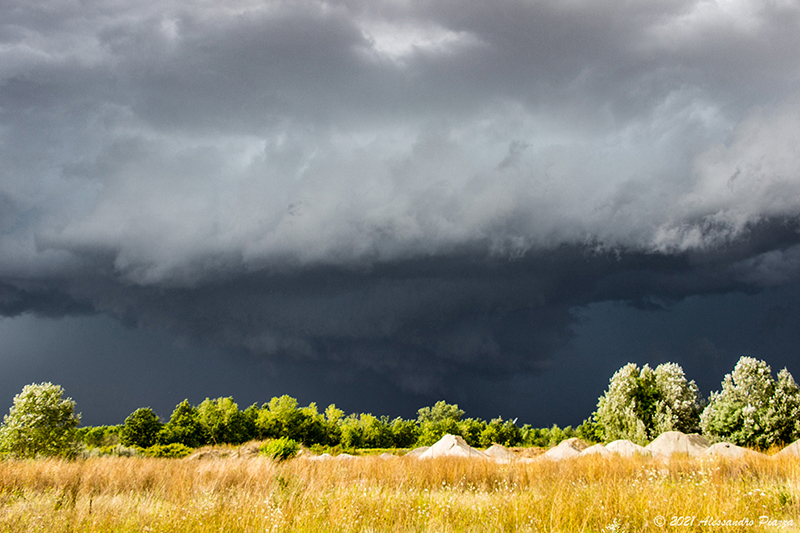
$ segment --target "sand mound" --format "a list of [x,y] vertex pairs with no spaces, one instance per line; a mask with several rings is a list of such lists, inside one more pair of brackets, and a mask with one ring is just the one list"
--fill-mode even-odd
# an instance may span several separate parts
[[635,454],[650,455],[650,451],[643,447],[629,440],[621,439],[612,442],[606,445],[606,450],[624,457],[629,457]]
[[235,457],[245,458],[258,456],[260,454],[259,443],[248,443],[239,447],[237,451],[232,455]]
[[488,456],[492,458],[497,461],[504,462],[509,462],[517,458],[517,456],[507,448],[498,444],[494,444],[483,452]]
[[800,457],[800,440],[798,440],[786,447],[775,455],[783,457],[788,456],[793,456]]
[[670,456],[674,453],[685,453],[692,457],[702,455],[711,446],[710,442],[703,437],[697,434],[690,434],[688,435],[678,431],[669,431],[663,433],[645,447],[654,455]]
[[732,458],[737,458],[752,457],[760,455],[759,453],[749,449],[741,447],[731,443],[721,442],[710,446],[703,454]]
[[582,456],[591,455],[609,456],[613,454],[608,450],[601,444],[596,444],[584,450],[581,454]]
[[405,457],[418,457],[427,451],[430,447],[428,446],[422,446],[409,451],[409,452],[405,454]]
[[341,453],[333,457],[336,459],[341,460],[351,460],[356,458],[357,457],[350,454],[345,453]]
[[320,455],[315,455],[307,456],[308,461],[309,460],[326,460],[334,458],[328,453],[324,453]]
[[209,450],[202,450],[195,453],[185,458],[188,460],[214,460],[224,458],[228,456],[230,452],[224,451],[226,452],[214,449]]
[[589,447],[587,443],[578,438],[571,438],[561,442],[557,446],[550,449],[541,456],[550,460],[559,460],[573,458],[581,454],[581,452]]
[[486,454],[469,446],[462,437],[446,434],[438,442],[433,445],[425,452],[418,456],[421,459],[425,459],[441,457],[457,457],[480,458],[487,458]]

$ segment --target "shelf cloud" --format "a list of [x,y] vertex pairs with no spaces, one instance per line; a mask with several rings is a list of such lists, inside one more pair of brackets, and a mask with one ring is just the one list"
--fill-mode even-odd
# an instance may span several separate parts
[[800,4],[794,1],[613,1],[528,2],[380,1],[88,2],[4,2],[0,9],[0,314],[58,316],[103,313],[131,324],[156,328],[272,358],[349,364],[389,377],[406,391],[436,391],[460,374],[545,372],[554,351],[570,339],[574,308],[617,300],[642,308],[664,306],[692,295],[750,291],[798,281],[800,248]]

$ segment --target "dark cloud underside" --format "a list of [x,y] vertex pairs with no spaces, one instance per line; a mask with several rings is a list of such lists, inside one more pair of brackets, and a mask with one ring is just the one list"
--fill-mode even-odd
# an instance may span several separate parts
[[11,317],[32,313],[46,317],[105,315],[126,323],[197,340],[202,345],[256,355],[276,364],[375,375],[409,394],[443,393],[480,376],[491,381],[549,373],[575,337],[576,313],[620,301],[644,313],[677,308],[694,296],[714,298],[788,286],[798,280],[800,251],[800,5],[797,1],[531,2],[247,2],[66,2],[52,1],[0,5],[0,314]]

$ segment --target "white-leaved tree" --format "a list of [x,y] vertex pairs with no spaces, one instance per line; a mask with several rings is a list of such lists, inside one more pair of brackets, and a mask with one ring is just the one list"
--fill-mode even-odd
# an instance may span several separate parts
[[28,385],[13,399],[13,404],[0,427],[0,455],[22,458],[33,458],[41,456],[54,456],[71,457],[75,455],[78,449],[76,430],[80,420],[80,415],[75,413],[75,402],[70,398],[63,398],[64,391],[62,387],[48,382]]
[[627,439],[640,444],[645,444],[665,431],[676,430],[690,433],[698,430],[700,407],[700,401],[698,389],[694,381],[687,381],[683,369],[675,363],[665,363],[653,369],[646,364],[640,369],[635,363],[629,363],[617,371],[611,378],[608,389],[598,402],[598,407],[594,415],[595,422],[600,426],[604,440],[609,441],[620,439]]
[[772,377],[771,368],[766,362],[750,357],[742,356],[731,373],[726,375],[722,382],[722,390],[712,393],[707,406],[701,416],[701,424],[704,434],[715,440],[726,440],[738,445],[765,449],[771,446],[789,443],[800,437],[800,389],[786,368],[779,372],[777,381]]

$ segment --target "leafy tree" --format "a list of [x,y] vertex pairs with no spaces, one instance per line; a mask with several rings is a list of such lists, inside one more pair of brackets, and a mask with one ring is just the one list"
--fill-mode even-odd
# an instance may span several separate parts
[[158,417],[153,410],[149,408],[139,408],[127,417],[120,432],[120,443],[125,446],[137,446],[143,448],[148,448],[156,443],[157,437],[163,426]]
[[800,388],[788,370],[784,368],[779,373],[774,393],[766,413],[767,431],[773,444],[788,444],[800,438]]
[[353,449],[362,447],[363,439],[363,428],[360,423],[359,416],[355,414],[351,414],[341,420],[340,427],[341,440],[340,441],[342,446],[349,449]]
[[522,438],[520,429],[515,425],[514,421],[503,421],[502,416],[490,421],[482,432],[480,438],[480,446],[484,447],[488,447],[495,443],[507,446],[515,446],[520,443]]
[[326,409],[324,413],[325,423],[324,421],[325,440],[327,445],[335,446],[341,443],[341,431],[340,424],[345,415],[344,411],[336,407],[335,404],[330,404]]
[[418,446],[430,445],[436,443],[446,433],[460,435],[459,429],[459,422],[464,415],[464,411],[458,408],[458,404],[448,404],[444,401],[439,401],[432,407],[424,407],[418,410],[418,416],[417,420],[420,427],[420,433],[417,443]]
[[419,435],[419,429],[414,420],[407,420],[397,417],[391,423],[390,427],[392,435],[393,447],[404,448],[411,447],[416,441]]
[[443,400],[438,402],[432,407],[424,407],[418,410],[418,423],[421,425],[425,423],[438,423],[450,420],[459,422],[465,413],[463,410],[459,409],[457,404],[448,404]]
[[169,421],[162,429],[158,435],[157,440],[162,444],[166,444],[179,443],[189,447],[194,448],[204,445],[208,442],[208,436],[206,432],[205,426],[201,423],[199,409],[193,406],[186,399],[175,407]]
[[722,383],[722,390],[712,393],[707,406],[701,415],[701,423],[704,433],[715,439],[724,439],[743,446],[751,446],[765,449],[771,446],[796,440],[800,434],[800,390],[789,372],[785,368],[779,373],[777,383],[772,376],[770,367],[764,361],[742,356],[731,373],[726,375]]
[[664,363],[655,368],[655,384],[658,398],[653,419],[653,432],[656,436],[667,431],[680,431],[686,433],[699,432],[699,418],[701,411],[701,407],[699,391],[694,381],[687,381],[684,371],[680,366],[674,363]]
[[458,432],[470,446],[476,447],[481,446],[481,436],[487,428],[486,422],[480,419],[472,418],[466,418],[458,422]]
[[70,398],[63,399],[63,388],[50,382],[27,385],[13,400],[13,404],[0,427],[0,454],[23,458],[31,458],[39,456],[54,456],[73,457],[77,451],[76,429],[80,420],[80,415],[75,413],[75,402]]
[[297,400],[287,395],[275,397],[259,412],[256,424],[257,430],[261,436],[271,438],[287,437],[294,440],[308,445],[325,443],[327,429],[324,417],[318,413],[316,404],[312,402],[308,407],[298,408]]
[[576,428],[576,435],[583,440],[592,443],[600,443],[603,439],[603,428],[591,417],[583,421],[583,423]]
[[698,390],[694,381],[688,382],[681,367],[673,362],[660,365],[654,370],[646,365],[640,369],[636,364],[629,363],[616,372],[611,378],[608,389],[598,402],[598,407],[594,415],[595,422],[602,428],[604,440],[628,439],[641,444],[645,444],[663,432],[673,430],[688,432],[696,431],[698,427],[700,407]]
[[248,431],[247,417],[239,410],[238,406],[231,397],[221,397],[213,400],[206,398],[197,408],[198,418],[210,442],[217,444],[239,444],[250,439],[252,435]]
[[368,448],[387,448],[393,446],[393,437],[389,422],[388,417],[384,416],[378,418],[370,414],[364,414],[362,413],[359,418],[359,423],[362,428],[362,442],[361,447]]

